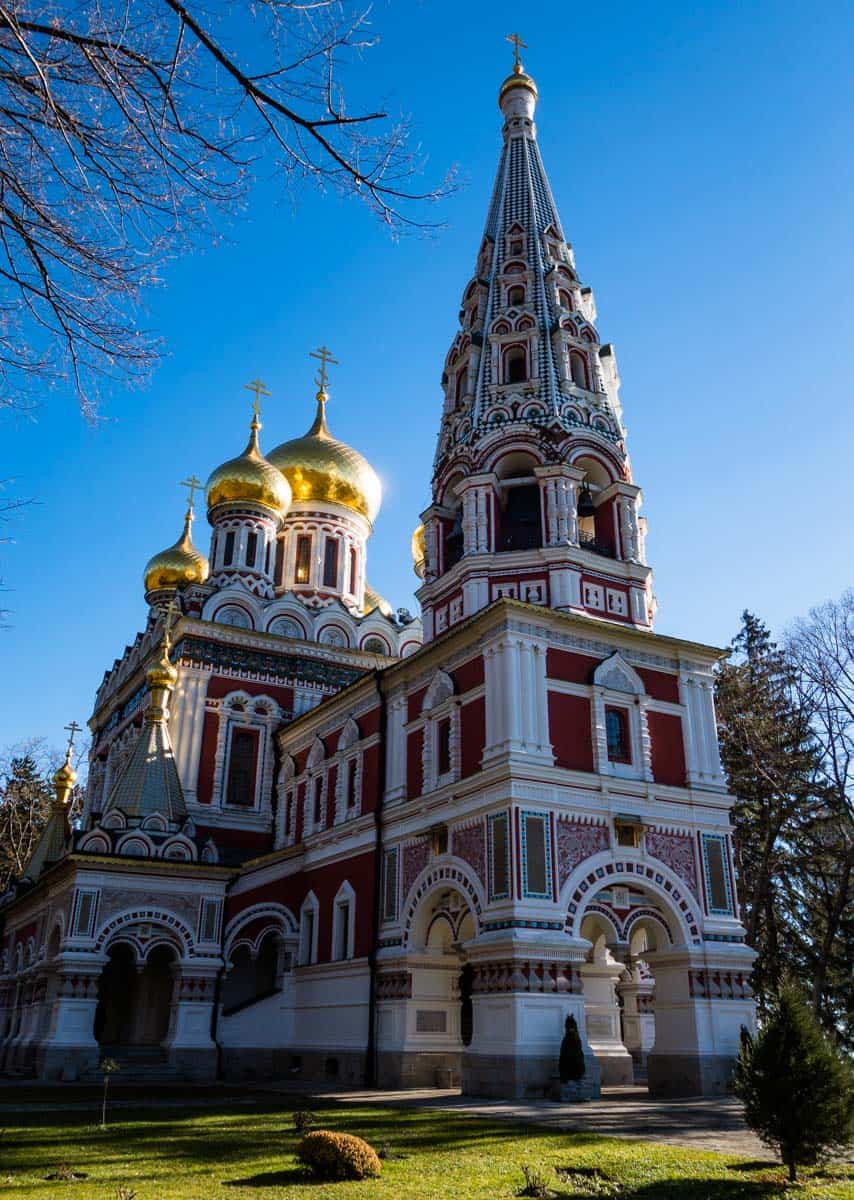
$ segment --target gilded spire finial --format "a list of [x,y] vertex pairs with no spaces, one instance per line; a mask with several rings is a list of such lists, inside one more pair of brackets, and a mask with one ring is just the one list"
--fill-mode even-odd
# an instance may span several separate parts
[[319,389],[318,400],[322,394],[324,401],[328,395],[327,391],[328,375],[326,368],[328,364],[339,365],[339,361],[333,358],[331,353],[325,345],[308,353],[310,357],[320,360],[321,366],[315,378],[315,382]]
[[263,382],[257,378],[243,387],[246,389],[254,392],[252,429],[257,431],[260,427],[260,419],[261,397],[270,397],[272,393],[268,390]]
[[197,489],[202,489],[204,484],[193,474],[186,479],[180,482],[180,485],[188,489],[188,516],[192,519],[194,515],[194,494]]
[[81,728],[74,720],[64,728],[69,733],[64,762],[54,774],[54,784],[56,792],[55,805],[57,809],[65,809],[68,803],[71,792],[77,779],[77,775],[71,763],[74,739]]
[[165,621],[163,635],[163,641],[165,650],[167,654],[171,646],[171,631],[176,616],[181,616],[173,598],[171,598],[165,612]]
[[520,48],[528,49],[528,46],[522,40],[518,33],[513,33],[506,36],[506,40],[512,44],[514,48],[514,67],[513,69],[515,74],[522,74],[523,70],[520,55]]

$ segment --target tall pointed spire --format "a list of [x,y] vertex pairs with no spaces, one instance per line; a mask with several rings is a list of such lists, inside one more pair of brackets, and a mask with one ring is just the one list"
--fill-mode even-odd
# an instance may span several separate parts
[[187,815],[186,805],[172,750],[167,721],[169,700],[179,675],[170,660],[172,621],[177,612],[171,603],[165,619],[163,636],[157,660],[147,673],[150,698],[139,737],[129,758],[108,795],[104,811],[119,809],[130,823],[136,823],[155,813],[161,814],[171,823],[180,824]]
[[[513,33],[514,67],[499,88],[498,102],[503,117],[501,154],[473,276],[463,291],[459,328],[447,356],[443,375],[444,405],[434,465],[433,504],[424,515],[423,587],[419,592],[430,638],[430,605],[438,604],[434,633],[504,594],[649,627],[652,615],[650,573],[643,561],[643,528],[637,517],[641,491],[632,483],[619,398],[619,379],[612,347],[600,343],[592,291],[580,281],[539,150],[534,119],[539,89],[520,61],[521,37]],[[528,556],[518,583],[506,578],[496,593],[489,576],[523,566],[503,557],[510,551]],[[604,579],[585,594],[581,585],[582,572],[602,569],[607,558],[614,587]],[[583,487],[594,511],[579,514],[576,498]],[[445,590],[458,595],[463,598],[439,604]],[[539,581],[529,575],[534,566],[541,572]]]

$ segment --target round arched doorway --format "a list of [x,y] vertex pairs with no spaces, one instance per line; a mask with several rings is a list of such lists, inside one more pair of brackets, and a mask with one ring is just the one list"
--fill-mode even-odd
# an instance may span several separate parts
[[107,950],[108,959],[99,981],[98,995],[93,1032],[101,1048],[117,1051],[133,1047],[158,1048],[168,1035],[174,982],[173,971],[177,958],[174,948],[164,943],[154,946],[143,961],[139,960],[135,947],[127,942],[117,942]]

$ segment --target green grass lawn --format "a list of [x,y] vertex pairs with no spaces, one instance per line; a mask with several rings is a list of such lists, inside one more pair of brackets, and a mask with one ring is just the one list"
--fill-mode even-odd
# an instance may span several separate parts
[[[382,1179],[356,1183],[316,1184],[307,1179],[295,1157],[296,1140],[287,1105],[237,1098],[202,1108],[113,1109],[106,1131],[98,1128],[97,1106],[84,1113],[39,1113],[36,1106],[0,1118],[0,1195],[16,1200],[116,1200],[121,1186],[136,1194],[136,1200],[352,1200],[493,1200],[517,1195],[523,1185],[522,1164],[572,1173],[563,1179],[552,1173],[551,1186],[560,1200],[578,1200],[590,1196],[616,1196],[634,1200],[727,1200],[739,1198],[789,1197],[853,1200],[854,1172],[842,1166],[809,1173],[802,1185],[787,1188],[782,1169],[706,1152],[695,1152],[646,1142],[549,1131],[509,1123],[438,1112],[329,1104],[316,1109],[322,1126],[365,1136],[376,1148],[387,1150]],[[45,1177],[63,1166],[87,1177],[78,1181],[49,1180]]]

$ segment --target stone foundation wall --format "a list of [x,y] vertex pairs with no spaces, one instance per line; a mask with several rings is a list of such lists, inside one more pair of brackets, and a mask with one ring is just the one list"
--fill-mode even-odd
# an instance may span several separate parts
[[[557,1079],[557,1059],[553,1057],[498,1055],[492,1056],[464,1053],[462,1060],[462,1089],[464,1094],[499,1099],[504,1098],[527,1099],[547,1097],[552,1093]],[[594,1055],[585,1055],[585,1088],[592,1097],[600,1094],[600,1066]]]
[[313,1083],[340,1083],[342,1087],[360,1087],[364,1085],[365,1073],[365,1053],[346,1049],[303,1050],[298,1047],[282,1049],[235,1047],[223,1047],[221,1054],[222,1075],[226,1080],[288,1079]]
[[669,1098],[724,1095],[731,1093],[735,1060],[732,1056],[656,1054],[653,1050],[647,1057],[646,1067],[650,1095],[657,1098]]
[[377,1061],[378,1087],[396,1089],[441,1087],[446,1088],[460,1087],[461,1081],[461,1052],[379,1052]]

